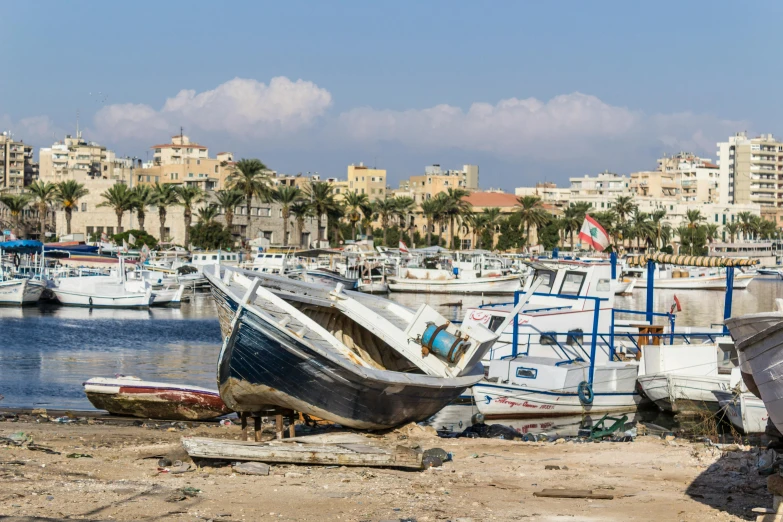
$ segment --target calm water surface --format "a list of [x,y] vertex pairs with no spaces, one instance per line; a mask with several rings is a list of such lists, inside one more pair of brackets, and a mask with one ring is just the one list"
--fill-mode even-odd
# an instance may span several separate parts
[[[0,406],[75,409],[92,409],[81,388],[82,382],[92,377],[109,377],[117,374],[134,375],[144,379],[186,383],[214,388],[217,358],[221,340],[213,303],[206,293],[177,309],[154,309],[150,311],[120,310],[94,310],[58,307],[32,308],[0,308],[0,395],[5,397]],[[722,321],[724,292],[658,290],[655,297],[655,311],[667,311],[676,293],[684,309],[677,317],[677,325],[707,326]],[[461,319],[465,308],[491,302],[509,301],[510,297],[481,298],[472,296],[391,294],[392,299],[414,309],[424,302],[436,307],[448,319]],[[775,298],[783,297],[783,282],[773,279],[755,279],[748,289],[734,292],[734,314],[765,311],[773,308]],[[621,308],[644,309],[646,292],[637,289],[633,296],[618,297],[616,305]],[[470,417],[470,411],[460,412],[459,417]]]

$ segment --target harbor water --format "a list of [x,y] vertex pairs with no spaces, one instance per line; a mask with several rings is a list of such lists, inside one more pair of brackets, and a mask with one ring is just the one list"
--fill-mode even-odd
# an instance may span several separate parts
[[[116,374],[137,376],[148,381],[179,382],[214,388],[217,358],[222,340],[214,306],[210,294],[198,294],[188,303],[184,303],[180,309],[124,310],[95,310],[47,305],[23,308],[0,308],[0,397],[0,407],[88,410],[92,408],[80,385],[90,377],[110,377]],[[707,327],[723,320],[724,293],[716,291],[687,291],[657,290],[655,296],[655,311],[668,311],[676,293],[683,310],[677,314],[677,325]],[[509,301],[511,296],[490,297],[428,294],[391,294],[390,298],[413,309],[426,302],[446,317],[455,320],[461,319],[465,309],[485,303]],[[737,315],[772,310],[775,298],[783,297],[783,281],[772,278],[756,278],[747,289],[734,291],[733,313]],[[641,289],[628,296],[617,296],[617,308],[643,310],[646,302],[645,290]],[[470,405],[444,414],[454,416],[455,422],[445,417],[443,423],[458,427],[471,419]]]

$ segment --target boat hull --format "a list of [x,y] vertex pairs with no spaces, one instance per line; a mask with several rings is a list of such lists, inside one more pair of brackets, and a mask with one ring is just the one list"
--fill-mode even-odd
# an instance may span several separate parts
[[516,275],[489,277],[470,279],[431,280],[388,277],[390,291],[395,292],[426,293],[467,294],[496,295],[510,294],[522,289],[520,276]]
[[[278,325],[274,325],[243,309],[239,315],[237,327],[224,344],[218,363],[218,379],[220,395],[232,410],[244,412],[260,412],[272,405],[288,408],[357,429],[385,429],[407,423],[426,420],[456,398],[483,376],[483,368],[479,364],[469,376],[451,379],[365,368],[343,363],[316,350]],[[223,291],[211,278],[213,294],[217,302],[224,334],[228,333],[225,322],[237,311],[237,302]]]
[[16,306],[33,305],[37,303],[46,287],[43,283],[26,279],[17,279],[0,282],[0,305],[9,306]]
[[573,392],[560,392],[553,390],[539,390],[498,385],[483,381],[473,386],[473,392],[477,408],[487,419],[514,419],[554,417],[595,413],[623,412],[635,410],[643,398],[636,392],[616,393],[595,393],[592,404],[586,405],[581,403],[577,393]]
[[677,413],[707,411],[716,412],[721,408],[713,392],[729,390],[731,376],[723,375],[702,377],[671,374],[654,374],[639,376],[638,381],[645,395],[662,410]]
[[387,283],[383,282],[379,282],[363,283],[360,281],[357,286],[357,288],[360,292],[374,294],[385,294],[389,293],[389,287]]
[[355,279],[351,279],[340,276],[339,274],[317,270],[309,270],[301,272],[300,276],[301,280],[309,283],[318,284],[329,286],[334,286],[339,283],[344,285],[348,289],[352,289],[356,288],[357,282]]
[[[660,279],[654,279],[654,289],[691,290],[725,290],[727,281],[726,276],[707,276],[703,277],[691,277]],[[751,274],[737,274],[734,279],[733,289],[746,289],[752,281],[755,276]],[[646,289],[647,281],[641,279],[635,287],[637,289]]]
[[753,379],[758,387],[759,394],[762,399],[772,421],[779,430],[783,430],[783,377],[780,372],[783,367],[783,323],[777,322],[757,334],[736,343],[738,353],[743,354],[746,365],[750,367]]
[[763,401],[752,394],[747,392],[741,393],[736,393],[732,391],[715,391],[715,395],[722,409],[733,426],[745,434],[757,434],[765,432],[769,415]]
[[217,392],[188,386],[128,380],[102,379],[90,379],[84,383],[85,393],[93,406],[113,414],[164,420],[207,420],[231,413]]

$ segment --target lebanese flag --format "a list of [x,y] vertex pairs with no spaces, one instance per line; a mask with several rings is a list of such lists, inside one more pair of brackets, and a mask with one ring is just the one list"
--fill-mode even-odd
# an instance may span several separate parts
[[399,251],[402,253],[408,254],[410,252],[409,251],[406,245],[403,241],[399,241]]
[[609,246],[609,236],[603,227],[594,219],[588,215],[586,215],[578,237],[582,241],[591,245],[595,250],[602,251]]

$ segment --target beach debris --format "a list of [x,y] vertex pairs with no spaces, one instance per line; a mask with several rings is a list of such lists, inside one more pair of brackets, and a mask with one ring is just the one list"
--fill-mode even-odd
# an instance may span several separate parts
[[27,446],[27,450],[38,451],[48,454],[59,455],[62,454],[49,447],[44,446],[36,444],[30,442]]
[[0,465],[25,465],[27,464],[23,461],[17,460],[13,460],[9,461],[0,461]]
[[568,467],[566,466],[560,467],[562,466],[554,465],[545,465],[545,470],[568,470]]
[[32,437],[24,432],[17,432],[12,434],[7,437],[0,437],[0,443],[8,445],[21,446],[27,443],[32,441]]
[[614,499],[614,495],[602,493],[595,493],[591,490],[561,489],[545,489],[538,492],[534,492],[533,495],[537,497],[558,498],[585,499],[591,499],[610,500]]
[[220,421],[220,425],[224,427],[229,427],[234,425],[234,423],[229,419],[223,419]]
[[507,440],[523,440],[523,435],[511,427],[500,424],[494,424],[488,425],[484,423],[480,423],[467,427],[461,434],[457,435],[461,437],[480,438],[495,438]]
[[423,452],[423,458],[430,457],[434,457],[439,459],[443,462],[447,462],[452,460],[453,456],[452,454],[440,448],[431,448]]
[[158,467],[162,468],[166,468],[172,465],[172,461],[169,459],[164,457],[159,459],[158,463]]
[[190,487],[184,487],[173,492],[166,500],[168,502],[177,502],[185,500],[188,498],[196,497],[202,491],[196,488]]
[[259,462],[235,462],[232,467],[233,471],[241,474],[254,475],[268,476],[271,470],[270,465]]
[[50,420],[53,422],[63,424],[73,423],[77,422],[77,419],[66,416],[61,416],[63,417],[58,417]]
[[66,458],[93,458],[92,455],[81,453],[71,453],[66,455]]
[[355,443],[327,444],[296,444],[277,442],[264,443],[193,437],[182,437],[182,444],[191,458],[215,459],[225,459],[241,461],[256,461],[272,463],[308,464],[383,467],[393,467],[422,469],[422,453],[407,447],[399,445],[392,449]]
[[427,469],[436,467],[440,467],[443,465],[443,461],[439,458],[434,456],[424,456],[422,459],[422,468]]
[[48,418],[47,411],[45,408],[37,408],[31,410],[31,415],[35,415],[40,416],[46,418]]

